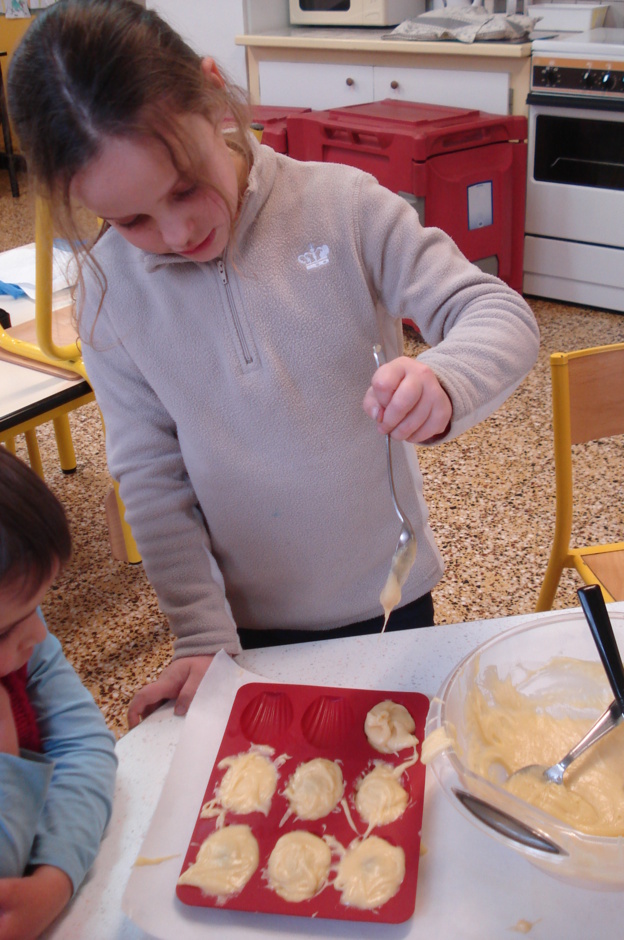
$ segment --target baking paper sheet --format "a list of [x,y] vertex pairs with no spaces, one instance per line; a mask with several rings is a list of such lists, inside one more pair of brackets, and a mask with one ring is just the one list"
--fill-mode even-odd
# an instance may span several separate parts
[[215,657],[198,690],[184,722],[184,728],[150,826],[140,851],[140,856],[151,859],[174,856],[162,862],[133,868],[122,902],[123,912],[141,928],[160,940],[195,940],[206,940],[206,923],[214,923],[217,912],[185,908],[175,897],[176,884],[197,816],[197,811],[213,766],[237,691],[244,684],[263,679],[241,668],[222,650]]

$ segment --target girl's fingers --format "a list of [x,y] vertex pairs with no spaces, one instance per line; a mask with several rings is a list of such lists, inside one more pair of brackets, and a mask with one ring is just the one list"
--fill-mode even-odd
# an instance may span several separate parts
[[419,443],[446,432],[452,415],[452,405],[436,376],[428,366],[408,357],[399,357],[380,367],[373,376],[372,382],[364,397],[363,406],[367,414],[378,423],[378,432],[391,435],[394,440],[409,440],[414,443]]

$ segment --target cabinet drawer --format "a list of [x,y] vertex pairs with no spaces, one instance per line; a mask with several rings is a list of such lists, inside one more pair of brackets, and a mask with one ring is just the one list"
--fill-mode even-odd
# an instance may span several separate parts
[[369,66],[338,64],[283,63],[279,62],[259,62],[260,103],[266,105],[297,107],[306,107],[314,109],[324,109],[368,102],[373,101],[373,68]]
[[467,69],[460,70],[420,68],[374,67],[374,96],[376,100],[392,97],[405,100],[467,108],[472,108],[499,114],[509,114],[509,75],[505,72],[485,72]]

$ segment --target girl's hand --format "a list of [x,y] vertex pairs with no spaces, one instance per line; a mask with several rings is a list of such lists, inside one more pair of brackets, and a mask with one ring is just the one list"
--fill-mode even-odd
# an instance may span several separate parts
[[383,365],[374,373],[371,384],[363,400],[363,408],[368,415],[377,422],[380,433],[390,434],[393,440],[421,443],[447,433],[452,415],[452,404],[449,397],[440,384],[434,372],[426,365],[413,358],[401,356]]
[[68,876],[61,870],[53,866],[45,865],[36,868],[31,875],[20,878],[10,878],[0,879],[0,940],[35,940],[54,921],[71,899],[72,885]]
[[17,732],[11,706],[9,693],[3,684],[0,681],[0,753],[10,754],[14,756],[19,756],[19,745]]
[[130,704],[128,715],[128,724],[131,729],[138,725],[141,719],[150,715],[163,701],[176,698],[175,715],[185,715],[204,675],[212,661],[213,656],[192,656],[175,660],[164,668],[157,680],[143,687],[134,697]]

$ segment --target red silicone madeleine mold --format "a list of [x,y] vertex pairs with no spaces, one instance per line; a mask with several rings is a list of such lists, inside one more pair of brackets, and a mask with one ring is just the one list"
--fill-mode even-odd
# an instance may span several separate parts
[[[289,755],[278,767],[279,782],[268,813],[226,814],[224,825],[248,825],[259,844],[260,860],[257,869],[241,892],[225,899],[207,895],[195,886],[177,885],[177,897],[187,905],[382,923],[401,923],[414,913],[419,860],[425,769],[420,760],[404,770],[400,780],[409,797],[406,810],[395,822],[375,828],[369,833],[405,850],[405,877],[397,893],[384,904],[371,911],[342,904],[340,892],[332,886],[333,874],[324,888],[311,899],[295,903],[284,900],[268,885],[265,872],[270,854],[280,836],[301,829],[320,837],[330,836],[346,848],[368,828],[355,809],[355,784],[380,761],[396,767],[411,758],[412,748],[390,755],[378,753],[368,742],[363,728],[367,712],[381,701],[390,700],[404,706],[415,720],[415,735],[421,743],[430,700],[421,693],[393,692],[260,683],[250,683],[238,690],[201,806],[212,799],[227,770],[217,766],[222,759],[244,753],[253,745],[266,745],[275,749],[274,758]],[[349,811],[358,833],[353,830],[341,804],[326,817],[310,822],[288,814],[289,802],[283,791],[299,765],[319,757],[340,763]],[[217,829],[217,819],[198,817],[181,871],[194,864],[200,845]]]

